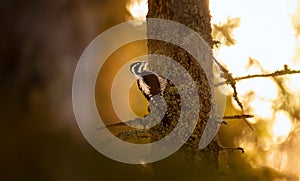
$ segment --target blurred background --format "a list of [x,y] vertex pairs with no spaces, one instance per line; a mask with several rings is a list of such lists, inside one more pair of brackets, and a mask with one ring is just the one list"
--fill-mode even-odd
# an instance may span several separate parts
[[[102,32],[113,26],[130,19],[137,19],[143,22],[146,12],[146,1],[122,0],[89,0],[85,1],[75,0],[0,1],[1,36],[0,45],[1,114],[0,137],[1,141],[0,152],[0,180],[121,180],[151,180],[162,175],[166,178],[177,180],[184,177],[180,172],[172,173],[172,168],[166,168],[166,172],[162,171],[157,175],[146,165],[129,165],[110,160],[93,149],[83,137],[77,125],[72,108],[72,80],[76,65],[82,53],[91,41]],[[224,146],[243,146],[247,153],[228,152],[226,167],[224,171],[224,179],[235,180],[242,178],[246,180],[299,180],[300,164],[297,158],[300,152],[300,134],[299,130],[300,110],[300,75],[295,74],[281,77],[238,81],[237,88],[246,113],[255,115],[254,119],[249,120],[254,128],[254,132],[241,120],[230,120],[228,126],[222,126],[219,135]],[[300,69],[300,1],[296,0],[253,1],[239,0],[210,0],[210,6],[214,31],[212,36],[223,44],[214,50],[217,58],[236,76],[265,73],[283,69],[284,64],[288,64],[290,69]],[[112,55],[108,64],[101,70],[100,75],[109,77],[108,72],[116,73],[118,68],[134,57],[146,52],[145,42],[138,42],[134,45],[128,45]],[[111,85],[109,81],[99,81],[96,88],[96,97],[98,105],[104,105],[105,109],[99,110],[100,114],[110,121],[106,123],[119,122],[111,107],[109,89]],[[231,97],[232,90],[225,88],[221,89],[227,96],[227,106],[225,114],[230,115],[242,113]],[[142,115],[146,112],[146,103],[135,87],[131,91],[141,97],[132,98],[132,102],[144,101],[145,106],[135,113]],[[133,105],[134,110],[139,109]]]
[[77,125],[72,108],[72,84],[73,74],[80,56],[89,43],[102,32],[111,27],[125,21],[129,14],[126,9],[126,0],[117,0],[113,1],[105,0],[90,0],[86,1],[74,0],[58,0],[50,1],[46,0],[34,1],[0,1],[1,34],[0,48],[1,62],[0,66],[1,92],[1,117],[0,136],[1,140],[0,153],[0,180],[115,180],[122,178],[132,179],[142,174],[136,171],[140,167],[118,163],[103,156],[91,147],[83,137]]

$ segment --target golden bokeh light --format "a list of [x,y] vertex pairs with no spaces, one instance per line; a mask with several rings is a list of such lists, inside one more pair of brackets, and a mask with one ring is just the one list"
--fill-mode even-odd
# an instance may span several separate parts
[[286,112],[282,111],[278,111],[275,115],[275,119],[272,126],[272,131],[273,139],[275,143],[281,143],[285,141],[291,131],[293,127],[293,125],[289,116]]
[[256,98],[249,102],[249,104],[247,106],[245,105],[246,108],[249,107],[249,112],[253,113],[255,116],[255,118],[253,122],[257,122],[259,118],[260,119],[270,119],[272,117],[274,110],[273,112],[272,102],[261,99],[257,97]]
[[[256,118],[271,118],[274,111],[273,110],[273,103],[277,98],[278,94],[277,87],[275,83],[272,79],[268,78],[264,78],[266,79],[252,79],[241,81],[237,83],[237,90],[240,95],[240,100],[245,103],[244,106],[245,111],[250,112],[255,115]],[[236,109],[239,109],[239,106],[233,101]],[[256,122],[258,120],[256,119],[252,119],[252,122]]]
[[227,21],[227,18],[240,18],[240,25],[233,33],[233,38],[238,41],[234,47],[221,47],[218,53],[218,57],[225,63],[234,75],[238,76],[247,73],[247,61],[248,57],[252,57],[260,61],[261,65],[267,70],[272,70],[282,68],[284,64],[293,57],[295,45],[296,45],[295,33],[289,14],[293,10],[292,6],[285,5],[285,0],[276,0],[269,4],[260,0],[247,1],[243,0],[238,1],[234,0],[219,1],[213,0],[210,3],[213,24],[223,23]]
[[288,162],[288,156],[286,152],[275,149],[274,149],[267,154],[266,158],[266,165],[271,168],[275,169],[279,171],[283,171],[287,166]]
[[130,20],[135,20],[137,21],[137,25],[142,23],[145,22],[147,13],[148,11],[148,4],[147,0],[129,0],[126,5],[126,8],[129,12],[131,16],[129,19]]
[[[233,23],[230,30],[226,32],[230,35],[233,41],[234,45],[228,46],[228,39],[224,36],[224,32],[213,32],[214,39],[222,42],[220,46],[214,49],[215,55],[233,75],[233,77],[246,76],[244,75],[271,73],[277,70],[282,70],[286,63],[291,70],[300,69],[300,0],[274,0],[270,1],[264,0],[210,0],[209,4],[212,17],[212,28],[216,30],[216,26],[221,27],[227,23]],[[292,174],[300,173],[300,164],[294,163],[292,157],[296,155],[300,150],[300,146],[294,147],[290,146],[288,151],[281,149],[284,143],[288,144],[292,140],[300,140],[300,135],[290,139],[292,132],[295,132],[298,119],[295,115],[300,109],[300,89],[300,78],[298,74],[293,75],[283,76],[279,78],[257,78],[238,81],[236,85],[239,97],[244,107],[245,113],[252,114],[256,117],[248,121],[254,126],[256,132],[254,134],[249,129],[243,130],[240,137],[234,139],[235,146],[241,146],[245,148],[249,162],[254,168],[263,167],[267,167]],[[148,6],[146,0],[129,0],[126,6],[131,15],[131,19],[137,20],[141,22],[145,22]],[[227,95],[231,95],[233,90],[228,86],[225,90],[220,90]],[[235,109],[240,111],[240,107],[232,100]],[[282,103],[288,101],[288,107]],[[289,95],[289,99],[285,98]]]
[[[210,9],[212,17],[212,24],[224,27],[232,19],[239,20],[238,26],[233,29],[229,30],[231,37],[236,43],[230,46],[225,46],[228,39],[223,37],[215,32],[213,35],[218,35],[213,38],[221,42],[221,46],[214,50],[216,56],[228,69],[235,77],[257,74],[271,73],[277,70],[282,70],[286,63],[291,70],[300,69],[300,0],[278,0],[268,1],[254,0],[250,1],[244,0],[210,0]],[[300,172],[298,163],[291,163],[292,157],[300,151],[298,147],[291,147],[288,151],[283,149],[282,144],[288,144],[291,140],[300,139],[296,137],[289,139],[291,132],[295,131],[296,127],[294,122],[298,121],[297,110],[300,111],[300,91],[300,76],[296,74],[275,78],[257,78],[238,81],[236,85],[240,100],[243,104],[245,112],[256,116],[250,121],[256,129],[255,134],[251,133],[249,130],[243,131],[240,137],[234,139],[236,146],[244,146],[250,164],[255,168],[262,167],[268,167],[289,174]],[[228,90],[225,91],[226,95],[232,95],[232,90],[228,85]],[[232,99],[235,109],[240,110],[238,104]]]

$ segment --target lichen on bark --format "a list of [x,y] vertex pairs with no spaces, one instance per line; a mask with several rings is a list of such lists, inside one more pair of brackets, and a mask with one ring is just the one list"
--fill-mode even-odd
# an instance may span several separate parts
[[[178,152],[177,154],[181,156],[188,161],[198,165],[210,165],[213,167],[218,164],[218,152],[219,154],[218,144],[216,138],[205,150],[199,150],[198,145],[203,132],[211,110],[212,97],[207,75],[205,73],[196,60],[191,55],[181,48],[166,42],[148,39],[148,50],[149,54],[158,54],[167,56],[180,63],[189,73],[197,86],[200,99],[200,108],[199,119],[195,131],[187,142]],[[203,39],[207,42],[211,48],[213,44],[211,33],[210,15],[207,0],[148,0],[148,6],[149,10],[146,18],[160,18],[175,21],[184,25],[190,28],[201,35]],[[180,114],[180,98],[174,85],[171,82],[167,87],[164,97],[167,103],[168,107],[167,117],[170,122],[170,126],[166,128],[161,125],[153,128],[152,131],[152,140],[156,141],[167,135],[175,126]],[[147,24],[148,35],[151,33],[160,33],[158,32],[153,32],[152,29],[156,30],[155,24]],[[210,72],[206,72],[210,78],[212,77],[212,71]],[[212,62],[210,61],[208,66],[212,67]]]

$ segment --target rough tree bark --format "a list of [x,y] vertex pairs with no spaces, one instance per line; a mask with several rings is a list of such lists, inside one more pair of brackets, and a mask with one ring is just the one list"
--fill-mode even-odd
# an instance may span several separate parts
[[[211,107],[211,98],[209,84],[205,73],[195,59],[183,49],[165,42],[154,40],[148,40],[148,48],[149,54],[158,54],[167,56],[179,62],[189,73],[195,82],[197,86],[200,99],[200,105],[201,109],[199,115],[199,119],[195,130],[186,144],[176,153],[177,157],[181,158],[191,164],[191,167],[198,169],[204,168],[210,168],[209,171],[217,170],[219,150],[217,138],[204,150],[199,150],[198,145],[210,113]],[[187,26],[200,34],[207,43],[212,47],[213,43],[211,35],[210,13],[209,11],[208,0],[148,0],[148,10],[147,18],[158,18],[176,21]],[[171,124],[166,128],[161,125],[154,128],[152,135],[152,140],[157,141],[169,133],[175,126],[179,117],[180,111],[180,98],[174,90],[174,85],[169,83],[164,97],[167,103],[168,107],[167,117]],[[148,25],[147,28],[151,34],[151,29],[155,29],[154,24]],[[159,162],[154,167],[159,167]],[[212,65],[211,61],[210,68]]]

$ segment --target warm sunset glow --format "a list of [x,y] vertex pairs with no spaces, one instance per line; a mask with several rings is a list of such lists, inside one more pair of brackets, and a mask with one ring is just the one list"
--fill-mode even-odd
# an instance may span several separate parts
[[[273,112],[274,112],[273,107],[273,102],[277,99],[278,95],[278,89],[274,80],[270,78],[266,78],[262,79],[252,79],[241,81],[237,83],[237,90],[240,96],[240,100],[245,103],[247,103],[248,104],[244,104],[245,111],[250,112],[255,115],[256,119],[254,119],[250,122],[256,122],[258,118],[268,119],[272,118]],[[238,105],[234,103],[235,109],[239,109]],[[251,72],[247,72],[247,74],[251,74]]]
[[[282,70],[285,64],[291,69],[296,70],[300,70],[300,1],[298,0],[224,0],[209,0],[212,19],[212,28],[216,30],[215,25],[224,29],[213,32],[213,39],[222,43],[218,48],[214,48],[215,57],[232,73],[233,77],[237,77],[254,74],[262,74],[274,72],[277,70]],[[299,144],[300,136],[300,132],[295,132],[299,129],[297,121],[299,121],[300,103],[300,74],[283,76],[275,78],[270,77],[266,78],[257,78],[238,81],[236,85],[240,101],[243,103],[245,114],[254,114],[254,118],[248,120],[253,126],[255,130],[253,134],[250,129],[241,130],[241,136],[234,138],[234,143],[238,146],[244,147],[246,151],[246,156],[250,164],[255,168],[261,168],[268,167],[280,172],[294,175],[300,173],[300,164],[294,159],[300,151],[300,146],[292,145],[293,141]],[[131,16],[130,20],[136,20],[141,23],[145,22],[146,16],[148,9],[147,0],[128,0],[126,7]],[[225,90],[220,90],[227,95],[232,95],[232,90],[230,86],[225,86]],[[235,109],[240,111],[240,107],[232,100],[233,105]],[[227,38],[228,34],[232,41]]]
[[148,11],[148,5],[147,0],[129,0],[126,5],[127,10],[130,12],[131,16],[130,20],[135,20],[140,24],[144,22],[145,22],[147,13]]
[[[212,23],[219,27],[226,27],[220,31],[213,31],[213,38],[221,42],[220,46],[214,49],[215,55],[228,69],[232,73],[234,77],[256,74],[270,73],[278,70],[282,70],[286,63],[290,68],[296,70],[300,69],[300,0],[273,0],[272,2],[265,0],[254,0],[250,1],[246,0],[210,0],[210,9],[212,17]],[[280,171],[284,171],[287,173],[299,173],[299,166],[297,162],[292,164],[294,154],[298,154],[300,150],[296,147],[292,147],[287,151],[282,149],[282,144],[291,141],[292,139],[287,139],[296,128],[294,123],[295,119],[299,119],[298,115],[300,110],[300,78],[299,74],[280,77],[280,82],[276,82],[274,78],[258,78],[238,81],[236,85],[239,97],[244,106],[245,112],[256,116],[250,121],[256,129],[256,133],[254,134],[247,130],[242,133],[240,138],[235,138],[235,144],[249,150],[248,155],[250,164],[256,168],[265,166]],[[229,35],[236,43],[230,46],[225,46],[230,39],[225,35]],[[228,85],[228,90],[224,91],[227,95],[232,95],[232,90]],[[232,100],[235,109],[240,110],[239,106]],[[265,153],[257,154],[262,151]],[[294,139],[300,139],[296,136]]]
[[286,152],[278,151],[280,150],[272,150],[274,151],[269,151],[271,152],[267,155],[266,164],[268,166],[271,168],[275,169],[279,171],[283,171],[287,166],[288,162],[288,156]]
[[287,138],[293,127],[293,126],[287,113],[282,111],[281,112],[277,112],[275,116],[275,120],[273,124],[272,129],[273,138],[276,143],[280,143],[284,142],[286,138]]
[[292,60],[292,58],[295,52],[296,41],[295,37],[295,33],[289,14],[293,8],[283,0],[276,0],[269,4],[266,2],[259,0],[248,1],[244,0],[237,1],[233,0],[219,1],[215,0],[211,0],[210,3],[212,18],[212,23],[217,24],[226,22],[228,18],[240,18],[240,26],[233,31],[233,37],[237,42],[235,46],[229,47],[222,46],[218,52],[219,59],[223,61],[235,76],[248,74],[247,66],[248,62],[248,56],[258,60],[265,69],[270,71],[276,69],[282,68],[284,64]]

